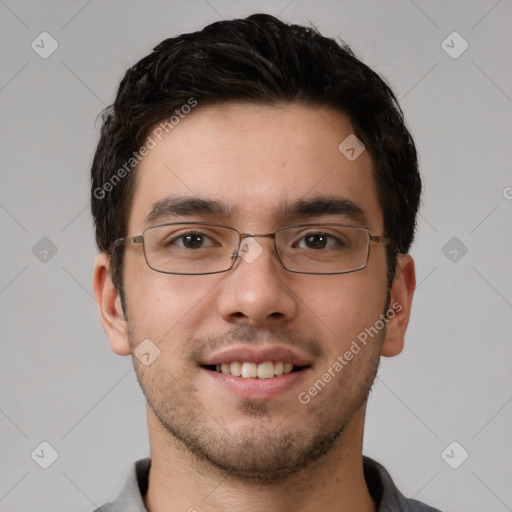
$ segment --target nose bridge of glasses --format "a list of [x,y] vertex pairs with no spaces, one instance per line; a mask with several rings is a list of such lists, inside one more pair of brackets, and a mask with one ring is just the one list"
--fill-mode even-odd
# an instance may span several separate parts
[[246,238],[264,237],[271,238],[275,238],[275,233],[258,234],[256,233],[240,233],[240,239],[241,241]]
[[[247,244],[246,240],[253,238],[271,238],[275,240],[275,233],[267,233],[263,234],[253,233],[239,233],[239,243],[236,249],[231,256],[233,258],[240,256],[240,252],[244,252],[244,244]],[[263,248],[259,245],[261,244],[257,244],[262,252]]]

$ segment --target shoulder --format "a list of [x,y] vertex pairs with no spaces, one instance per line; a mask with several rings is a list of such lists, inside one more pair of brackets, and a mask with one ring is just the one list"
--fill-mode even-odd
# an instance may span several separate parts
[[115,502],[109,502],[94,510],[93,512],[121,512]]
[[100,507],[95,509],[93,512],[146,512],[143,501],[143,496],[147,493],[149,472],[151,465],[151,459],[147,458],[138,460],[132,464],[129,471],[123,487],[116,500],[111,502],[106,503]]
[[390,474],[381,464],[368,457],[363,457],[363,464],[365,479],[369,490],[372,497],[378,505],[378,512],[441,512],[440,510],[413,499],[407,498],[401,493],[394,483]]

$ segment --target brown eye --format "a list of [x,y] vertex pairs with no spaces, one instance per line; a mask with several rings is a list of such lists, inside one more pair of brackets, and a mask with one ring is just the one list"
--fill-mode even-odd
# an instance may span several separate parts
[[194,234],[189,234],[182,237],[181,238],[183,241],[183,245],[186,249],[187,248],[193,249],[200,248],[204,242],[204,237],[202,234],[196,233]]
[[313,249],[320,249],[325,248],[328,242],[328,238],[326,235],[322,234],[310,234],[312,235],[307,235],[305,238],[306,246]]
[[212,239],[206,234],[199,232],[184,232],[186,233],[176,234],[172,237],[168,237],[163,244],[167,249],[173,249],[177,247],[185,249],[198,249],[212,247],[216,245]]

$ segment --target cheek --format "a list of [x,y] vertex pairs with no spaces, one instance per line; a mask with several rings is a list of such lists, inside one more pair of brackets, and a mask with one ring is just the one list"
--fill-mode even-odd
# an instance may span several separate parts
[[208,300],[208,295],[215,286],[214,280],[205,278],[212,276],[179,276],[160,273],[153,271],[143,262],[146,268],[135,268],[135,264],[126,268],[125,290],[127,301],[127,314],[132,331],[136,336],[135,340],[148,338],[157,343],[165,339],[174,339],[173,348],[178,349],[179,339],[192,337],[197,326],[196,317],[205,318],[205,305]]
[[316,280],[315,284],[304,288],[300,294],[302,301],[302,309],[305,316],[313,319],[320,332],[316,333],[326,342],[326,351],[331,358],[335,358],[346,350],[357,336],[368,328],[374,325],[384,311],[386,299],[386,293],[385,278],[377,278],[370,270],[366,273],[362,271],[338,276],[326,276],[325,282]]

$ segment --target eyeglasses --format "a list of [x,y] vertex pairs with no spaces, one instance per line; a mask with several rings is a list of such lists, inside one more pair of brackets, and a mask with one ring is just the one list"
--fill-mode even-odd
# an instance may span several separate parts
[[[251,249],[245,239],[257,237],[269,237],[274,239],[274,251],[283,267],[290,272],[309,274],[341,274],[363,270],[368,264],[371,242],[384,243],[388,242],[388,237],[370,234],[369,228],[332,223],[295,225],[283,227],[272,233],[263,234],[241,233],[230,227],[210,223],[194,222],[185,222],[156,225],[146,228],[141,235],[117,239],[114,244],[114,250],[121,244],[132,243],[142,243],[147,266],[156,271],[169,274],[190,275],[210,274],[226,272],[232,268],[239,256],[249,262],[254,260],[247,257]],[[257,243],[253,245],[261,252],[261,247]]]

